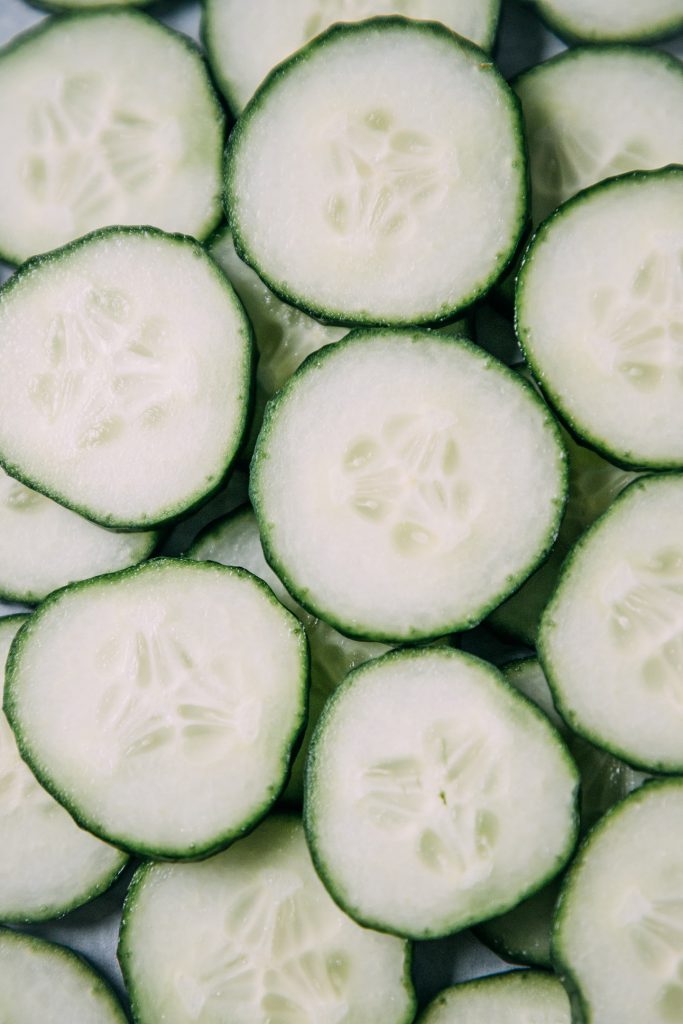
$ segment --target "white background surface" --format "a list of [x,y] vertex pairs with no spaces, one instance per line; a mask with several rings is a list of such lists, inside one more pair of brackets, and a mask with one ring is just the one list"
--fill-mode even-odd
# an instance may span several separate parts
[[[111,891],[89,905],[59,921],[26,929],[70,946],[86,954],[122,993],[122,983],[115,957],[115,948],[122,900],[130,874],[128,870],[122,880]],[[468,933],[445,940],[417,944],[415,954],[416,976],[422,1000],[432,997],[439,989],[452,982],[504,969],[506,965],[482,946]],[[501,70],[508,78],[563,49],[563,45],[545,29],[534,15],[515,0],[503,0],[503,12],[495,57]],[[243,500],[244,480],[237,477],[225,495],[220,496],[188,524],[175,530],[166,550],[180,552],[193,538],[200,524],[209,521]],[[167,24],[198,39],[200,12],[200,0],[162,0],[146,9],[148,13],[158,17]],[[0,46],[41,20],[46,16],[22,0],[0,0]],[[492,658],[509,658],[512,650],[495,644],[480,631],[476,631],[466,646]],[[683,36],[661,46],[683,58]],[[0,281],[9,276],[11,269],[0,263]],[[5,614],[17,608],[0,604],[0,613]]]

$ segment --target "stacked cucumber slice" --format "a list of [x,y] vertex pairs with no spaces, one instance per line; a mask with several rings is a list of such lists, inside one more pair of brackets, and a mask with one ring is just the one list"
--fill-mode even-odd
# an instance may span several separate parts
[[[195,0],[168,12],[143,0],[35,0],[54,12],[0,51],[0,254],[17,268],[0,291],[0,596],[38,607],[0,620],[4,717],[0,721],[0,1019],[25,1024],[121,1024],[123,1016],[107,986],[71,953],[20,933],[30,928],[94,952],[127,997],[138,1024],[674,1024],[683,1019],[683,858],[676,837],[683,804],[683,69],[676,57],[635,45],[683,28],[681,0],[534,0],[525,14],[507,10],[499,51],[493,51],[500,0]],[[413,959],[413,942],[441,940],[470,927],[504,959],[533,969],[472,981],[481,969],[443,973],[440,996]],[[534,12],[580,46],[506,82],[498,67],[514,64],[508,19]],[[123,974],[80,936],[79,921],[102,923],[128,884],[117,953]],[[201,25],[210,73],[199,48],[157,19]],[[514,293],[515,325],[491,309],[504,289]],[[484,619],[525,649],[491,646]],[[229,132],[211,74],[236,119]],[[126,876],[130,855],[144,862]]]

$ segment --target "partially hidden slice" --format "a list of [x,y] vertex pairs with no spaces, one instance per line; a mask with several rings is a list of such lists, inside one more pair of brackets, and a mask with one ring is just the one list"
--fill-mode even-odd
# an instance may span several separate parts
[[52,592],[69,583],[125,568],[142,561],[151,554],[159,539],[158,531],[128,532],[108,530],[91,522],[11,478],[0,468],[0,595],[6,600],[32,604],[39,602]]
[[269,405],[252,464],[250,489],[267,559],[300,603],[347,635],[387,641],[437,637],[476,623],[534,569],[555,539],[565,495],[565,456],[555,423],[532,389],[496,360],[469,343],[430,331],[357,331],[339,343],[313,354]]
[[636,46],[575,47],[527,71],[515,79],[512,85],[521,102],[528,139],[532,219],[537,225],[560,204],[583,189],[603,179],[636,169],[652,169],[672,163],[683,163],[683,125],[679,114],[683,103],[683,64],[671,54]]
[[42,604],[18,638],[9,661],[5,706],[22,754],[43,784],[85,827],[125,848],[156,857],[193,857],[212,853],[250,829],[266,813],[285,783],[292,751],[305,717],[308,666],[305,638],[298,621],[278,603],[265,585],[243,570],[205,562],[159,559],[138,567],[68,587]]
[[552,29],[569,42],[649,42],[674,35],[683,28],[683,10],[680,0],[630,0],[626,3],[621,0],[532,0],[540,15]]
[[523,1024],[571,1024],[572,1018],[568,996],[560,981],[544,973],[533,971],[521,971],[481,978],[446,989],[435,998],[418,1019],[418,1024]]
[[447,321],[487,292],[513,256],[526,221],[526,168],[521,116],[516,98],[484,52],[436,23],[381,17],[364,22],[336,25],[280,66],[266,81],[242,115],[229,140],[226,170],[226,208],[238,252],[282,298],[327,321],[352,324],[426,324]]
[[270,70],[337,21],[356,21],[379,15],[402,15],[422,20],[438,21],[485,49],[490,49],[494,41],[501,0],[350,0],[286,0],[248,0],[204,0],[203,37],[214,74],[232,109],[239,114]]
[[10,475],[100,524],[114,528],[141,529],[179,516],[219,487],[239,447],[247,418],[251,386],[252,332],[240,302],[222,272],[194,240],[145,228],[108,228],[25,264],[0,290],[0,461]]
[[192,1024],[228,1020],[246,1024],[342,1021],[346,1024],[408,1024],[414,1018],[415,998],[410,981],[410,947],[399,939],[360,928],[333,903],[315,873],[299,820],[280,816],[268,819],[251,835],[220,855],[196,865],[150,864],[142,867],[134,878],[125,905],[118,953],[138,1024]]
[[679,854],[683,830],[683,781],[675,780],[649,783],[610,812],[590,835],[567,876],[558,909],[553,938],[553,950],[557,968],[576,995],[582,1011],[582,1019],[594,1024],[676,1024],[683,1018],[683,982],[680,971],[683,960],[683,871]]
[[679,656],[683,642],[683,549],[679,528],[683,513],[683,476],[677,474],[645,477],[632,483],[576,545],[566,564],[557,589],[540,622],[539,654],[558,708],[569,726],[587,739],[632,764],[654,772],[681,772],[683,768],[683,695]]
[[414,938],[444,936],[509,909],[559,873],[571,854],[576,838],[577,770],[562,741],[544,716],[509,687],[491,665],[447,648],[393,652],[352,671],[326,704],[312,741],[307,770],[304,811],[307,834],[318,871],[337,902],[362,924]]
[[[0,710],[0,893],[0,922],[38,921],[56,917],[90,900],[106,889],[125,865],[127,856],[79,828],[69,814],[38,783],[20,756],[14,737],[4,715]],[[14,636],[28,616],[12,616],[0,619],[0,665],[3,669]],[[0,982],[0,1008],[5,987]]]
[[541,226],[527,249],[517,281],[516,318],[518,335],[531,370],[551,402],[580,437],[614,461],[635,468],[673,468],[683,466],[683,167],[670,167],[656,171],[627,174],[589,188],[565,204]]
[[65,1024],[72,1021],[81,1024],[127,1024],[126,1016],[109,986],[86,962],[66,948],[38,938],[0,928],[0,1005],[5,1019],[12,1024]]
[[188,39],[138,11],[112,9],[78,13],[45,21],[12,41],[0,54],[0,151],[4,155],[0,165],[0,255],[16,265],[32,256],[60,246],[95,229],[112,224],[148,224],[204,239],[220,219],[220,180],[225,119],[198,50]]
[[323,621],[313,617],[294,600],[265,560],[254,513],[249,506],[243,506],[234,512],[208,526],[197,538],[187,553],[188,557],[243,567],[266,582],[280,602],[294,612],[305,627],[310,649],[311,667],[311,682],[306,729],[291,770],[291,775],[283,795],[284,799],[300,803],[302,799],[304,768],[312,733],[326,700],[350,670],[367,661],[388,652],[390,648],[384,644],[352,639],[343,635]]

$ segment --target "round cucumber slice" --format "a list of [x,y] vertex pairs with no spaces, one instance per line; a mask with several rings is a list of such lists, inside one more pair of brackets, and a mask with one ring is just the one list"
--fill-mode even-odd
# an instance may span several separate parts
[[577,770],[561,740],[544,716],[505,683],[493,666],[448,648],[393,652],[352,671],[326,704],[312,742],[307,771],[304,811],[308,838],[319,873],[337,902],[360,923],[413,938],[444,936],[510,908],[557,874],[570,856],[576,839]]
[[16,481],[0,469],[0,594],[6,600],[32,604],[38,603],[54,591],[70,583],[125,568],[143,561],[151,554],[159,539],[159,532],[118,532],[104,529]]
[[553,956],[568,985],[575,989],[583,1011],[582,1018],[591,1024],[676,1024],[683,1013],[683,984],[681,980],[681,962],[683,958],[683,875],[680,858],[680,838],[683,834],[683,781],[679,779],[649,783],[610,812],[589,836],[567,877],[558,908],[553,937]]
[[279,0],[251,0],[246,4],[241,0],[205,0],[202,28],[203,37],[211,65],[220,87],[233,110],[239,114],[269,71],[337,21],[357,21],[379,15],[403,15],[422,20],[439,21],[454,31],[485,49],[490,49],[494,42],[501,0],[331,0],[287,0],[286,5]]
[[645,478],[632,483],[576,545],[567,562],[556,591],[540,623],[539,654],[557,706],[568,724],[592,743],[645,770],[668,772],[683,771],[683,701],[679,657],[683,619],[683,556],[680,539],[680,523],[683,512],[683,476],[675,474]]
[[[4,715],[0,712],[0,871],[0,919],[4,922],[23,922],[45,920],[64,914],[106,890],[126,864],[127,856],[79,828],[68,813],[40,786],[21,758],[13,735]],[[0,618],[0,663],[3,673],[11,643],[28,616],[20,615]]]
[[333,27],[271,73],[240,119],[229,141],[226,174],[226,207],[238,252],[282,298],[327,321],[354,324],[424,324],[447,320],[485,294],[513,256],[526,220],[526,169],[520,112],[516,98],[484,52],[437,24],[397,18],[380,18]]
[[229,1020],[242,1024],[324,1022],[351,1024],[408,1024],[414,1018],[415,998],[410,978],[410,953],[406,942],[359,927],[335,905],[316,876],[299,822],[295,818],[274,817],[222,854],[198,864],[144,865],[133,879],[124,910],[119,956],[138,1024],[155,1024],[161,1018],[168,1024],[190,1024]]
[[16,39],[0,53],[0,151],[4,155],[0,164],[0,256],[13,264],[62,245],[93,230],[111,224],[148,224],[204,239],[219,222],[224,118],[199,53],[192,42],[139,11],[108,10],[77,13],[45,21]]
[[246,423],[251,383],[251,329],[240,303],[221,271],[194,240],[145,228],[109,228],[26,264],[0,289],[0,460],[10,475],[105,526],[137,530],[179,516],[219,487],[238,449]]
[[683,466],[683,420],[681,342],[683,327],[683,167],[672,167],[650,172],[636,172],[596,185],[566,203],[541,226],[528,247],[517,282],[516,314],[518,335],[531,369],[551,401],[581,438],[616,462],[632,467],[671,468]]
[[35,613],[15,644],[9,664],[5,708],[23,756],[42,783],[87,829],[125,848],[156,857],[195,857],[216,851],[249,829],[264,815],[284,785],[293,745],[302,727],[305,713],[308,666],[304,633],[296,619],[278,603],[266,586],[244,570],[200,562],[160,559],[123,572],[70,586],[47,600]]
[[385,644],[356,640],[343,635],[321,620],[314,618],[296,603],[265,560],[256,519],[250,506],[244,506],[203,530],[187,553],[190,558],[215,561],[225,565],[235,565],[243,567],[267,583],[281,603],[290,609],[304,625],[309,643],[311,663],[311,681],[307,723],[300,747],[292,765],[291,774],[282,798],[300,804],[303,797],[304,769],[312,734],[326,700],[350,670],[365,662],[388,652],[390,648]]
[[516,971],[510,973],[481,978],[447,989],[438,995],[418,1019],[418,1024],[505,1024],[571,1024],[572,1018],[568,996],[560,981],[544,973],[535,971]]
[[532,0],[539,14],[556,33],[569,42],[618,42],[622,41],[649,42],[675,35],[683,28],[683,10],[680,0],[630,0],[626,3],[621,0]]
[[302,605],[348,635],[391,642],[441,636],[476,623],[534,569],[553,542],[562,510],[565,486],[565,456],[555,424],[540,400],[516,375],[471,344],[431,331],[356,331],[343,340],[312,355],[269,405],[252,464],[251,495],[268,561]]
[[0,1004],[5,1019],[12,1024],[64,1024],[71,1021],[80,1024],[127,1024],[126,1016],[108,985],[91,967],[68,949],[35,937],[0,928]]
[[609,177],[638,169],[653,169],[672,163],[683,163],[683,124],[679,113],[683,105],[683,66],[680,60],[662,52],[625,44],[571,49],[523,73],[512,83],[522,105],[529,151],[532,218],[537,225],[560,204],[583,189]]

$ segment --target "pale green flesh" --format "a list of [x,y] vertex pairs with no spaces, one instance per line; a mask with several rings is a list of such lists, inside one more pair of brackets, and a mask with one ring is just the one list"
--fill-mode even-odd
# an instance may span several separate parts
[[528,361],[547,394],[578,434],[622,463],[636,467],[673,468],[683,464],[683,190],[683,170],[673,168],[625,176],[597,186],[569,202],[539,230],[526,254],[517,284],[517,330]]
[[241,570],[188,561],[158,560],[136,569],[71,587],[41,606],[14,654],[6,706],[24,751],[38,775],[88,827],[128,848],[171,856],[190,856],[218,849],[264,814],[284,783],[290,752],[303,721],[307,667],[303,633],[295,619],[278,604],[264,586]]
[[678,61],[660,53],[639,48],[620,47],[576,50],[521,75],[513,85],[522,105],[527,132],[532,192],[532,217],[536,225],[563,202],[584,188],[611,176],[638,169],[653,169],[671,163],[683,163],[683,125],[679,113],[683,103],[683,71]]
[[218,486],[238,448],[245,422],[250,384],[251,328],[228,282],[195,242],[145,229],[109,229],[26,266],[0,290],[0,375],[3,381],[0,414],[0,457],[11,474],[105,525],[140,528],[178,515]]
[[407,946],[401,940],[360,928],[333,903],[315,874],[298,820],[278,817],[267,820],[251,835],[218,856],[198,864],[148,866],[136,877],[125,908],[119,955],[139,1024],[215,1024],[228,1020],[234,1024],[345,1024],[408,1024],[414,1012],[414,997],[408,977]]
[[682,763],[683,709],[679,665],[683,612],[680,605],[683,588],[683,554],[680,543],[680,520],[683,513],[683,477],[675,475],[645,478],[633,484],[576,547],[540,625],[539,652],[557,704],[568,723],[593,742],[646,769],[669,771],[679,770]]
[[434,1000],[419,1019],[419,1024],[571,1024],[572,1018],[568,997],[559,980],[542,973],[523,971],[483,978],[447,989]]
[[[269,82],[233,132],[227,163],[226,203],[238,250],[269,284],[290,301],[326,319],[343,323],[432,323],[454,315],[485,291],[513,253],[524,222],[526,201],[519,115],[505,84],[479,50],[465,45],[437,25],[388,19],[333,29]],[[421,254],[407,261],[406,252]]]
[[241,566],[268,583],[278,599],[302,621],[308,637],[311,659],[311,683],[307,724],[300,748],[292,766],[290,778],[283,795],[285,799],[300,802],[303,796],[303,779],[306,760],[312,734],[326,700],[349,671],[370,659],[386,653],[390,648],[384,644],[354,640],[343,635],[321,620],[314,618],[293,600],[266,561],[262,549],[256,519],[251,509],[245,508],[212,527],[195,542],[188,553],[188,557]]
[[[125,864],[127,856],[80,829],[66,811],[41,787],[20,757],[15,740],[4,715],[0,710],[0,834],[2,838],[0,849],[0,921],[38,920],[57,916],[90,899],[106,888]],[[3,667],[14,635],[25,620],[26,616],[0,620],[0,663]]]
[[683,789],[679,780],[663,783],[651,783],[622,803],[590,836],[566,882],[553,937],[554,956],[580,992],[587,1024],[678,1024],[683,1017],[683,983],[680,972],[683,961],[683,871],[680,859],[680,842],[683,835]]
[[220,216],[220,159],[224,121],[200,58],[183,40],[141,13],[121,10],[88,15],[65,23],[53,21],[0,54],[0,90],[4,99],[0,112],[0,191],[4,198],[0,215],[0,252],[15,264],[108,224],[145,224],[202,237],[214,227]]
[[33,603],[40,601],[53,591],[72,582],[125,568],[141,561],[150,555],[158,540],[158,534],[154,532],[123,533],[107,530],[91,522],[11,478],[0,468],[0,591],[6,598]]
[[[251,492],[268,558],[301,602],[346,633],[378,639],[434,637],[473,622],[535,565],[552,538],[564,492],[564,454],[548,414],[528,389],[491,358],[468,345],[430,332],[360,332],[313,357],[271,405],[252,463]],[[503,503],[508,511],[502,522],[498,510]]]
[[557,584],[563,562],[574,543],[593,521],[606,510],[619,493],[641,474],[619,468],[589,449],[577,443],[564,431],[563,438],[568,454],[569,482],[567,505],[556,543],[550,555],[538,571],[531,576],[514,595],[496,609],[490,617],[491,624],[535,647],[541,616]]
[[[538,713],[500,683],[493,667],[443,647],[392,654],[357,669],[330,699],[313,741],[307,774],[306,817],[309,840],[323,878],[340,903],[360,921],[417,938],[446,934],[509,908],[561,869],[574,841],[576,771],[556,733]],[[512,798],[518,792],[526,793],[522,802]]]
[[114,996],[102,979],[80,959],[68,950],[36,938],[0,928],[0,1015],[3,1021],[13,1024],[76,1024],[126,1024],[126,1017]]
[[286,4],[279,0],[208,0],[205,4],[204,33],[212,66],[233,109],[239,114],[270,69],[336,22],[362,20],[373,16],[397,14],[423,20],[440,21],[460,35],[485,48],[492,46],[501,0],[287,0]]
[[676,33],[683,23],[683,13],[679,0],[628,0],[628,4],[620,0],[534,0],[541,14],[560,31],[573,38],[594,42],[627,41],[638,41]]

